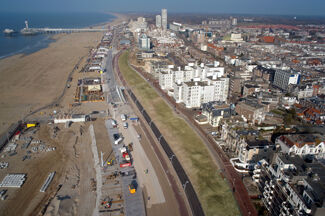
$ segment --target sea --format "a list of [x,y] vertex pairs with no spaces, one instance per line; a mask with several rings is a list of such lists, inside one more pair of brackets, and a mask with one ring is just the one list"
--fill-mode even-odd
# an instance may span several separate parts
[[42,13],[38,12],[30,13],[12,13],[0,12],[0,59],[8,57],[17,54],[29,54],[35,52],[46,47],[55,40],[51,39],[52,34],[41,34],[30,36],[25,36],[18,33],[12,36],[6,36],[3,32],[5,28],[13,29],[18,32],[25,27],[25,20],[27,20],[30,28],[40,28],[44,27],[57,28],[80,28],[85,27],[92,26],[103,23],[108,22],[115,18],[114,16],[109,14],[103,13],[76,13],[78,12],[70,13]]

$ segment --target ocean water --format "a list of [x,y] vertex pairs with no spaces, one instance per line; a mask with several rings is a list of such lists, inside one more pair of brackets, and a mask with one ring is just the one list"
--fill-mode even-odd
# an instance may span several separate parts
[[0,13],[0,59],[16,54],[21,53],[28,54],[37,51],[46,47],[53,41],[51,38],[51,34],[42,34],[30,36],[24,36],[18,33],[14,36],[7,36],[3,34],[4,29],[8,28],[13,29],[19,32],[19,31],[25,27],[25,20],[28,20],[29,26],[30,27],[40,28],[44,27],[61,28],[80,28],[94,25],[110,21],[115,17],[109,14],[99,13]]

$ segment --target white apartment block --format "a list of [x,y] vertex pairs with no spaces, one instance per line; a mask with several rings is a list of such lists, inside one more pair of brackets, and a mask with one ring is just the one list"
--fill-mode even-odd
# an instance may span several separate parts
[[202,103],[206,103],[212,101],[226,101],[228,97],[229,85],[229,78],[224,77],[224,67],[217,67],[210,65],[206,66],[203,64],[199,65],[190,64],[185,66],[183,71],[179,66],[175,71],[171,66],[168,70],[159,72],[159,84],[162,90],[173,90],[173,96],[177,104],[178,103],[185,102],[186,107],[190,108],[195,107],[200,107]]
[[161,71],[159,74],[159,82],[160,88],[164,90],[168,90],[173,89],[174,77],[173,71],[169,69],[168,71]]
[[184,75],[184,82],[189,82],[193,79],[195,74],[194,71],[195,70],[186,70],[185,68]]
[[174,71],[174,82],[177,83],[183,83],[185,80],[185,73],[179,66],[178,70]]
[[183,102],[184,94],[184,87],[182,83],[174,83],[173,90],[174,88],[174,95],[173,95],[176,102],[176,103],[180,103]]
[[205,66],[204,70],[205,69],[204,73],[205,71],[205,77],[214,76],[219,77],[217,78],[222,77],[224,76],[224,67],[219,67],[209,66]]
[[183,95],[183,101],[185,104],[187,108],[200,107],[201,105],[201,98],[202,86],[207,85],[203,82],[184,82],[183,85],[184,94]]
[[214,97],[215,87],[212,85],[204,85],[200,88],[202,88],[201,93],[201,99],[200,103],[201,101],[200,107],[202,103],[207,103],[211,101],[214,101]]
[[214,96],[213,101],[226,101],[228,96],[229,88],[229,78],[225,77],[221,78],[216,78],[216,76],[214,77],[209,77],[207,78],[209,83],[214,86]]

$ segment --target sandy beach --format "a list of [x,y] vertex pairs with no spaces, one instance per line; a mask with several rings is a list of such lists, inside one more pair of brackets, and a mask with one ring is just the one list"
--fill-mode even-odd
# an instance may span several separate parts
[[[97,45],[103,33],[85,33],[59,34],[54,36],[55,42],[51,43],[48,47],[37,52],[27,55],[20,54],[0,60],[0,134],[2,134],[9,126],[12,123],[23,118],[28,113],[38,108],[50,103],[61,94],[69,74],[81,58],[86,58],[89,51]],[[118,17],[108,24],[113,25],[125,18],[123,15],[115,14],[111,14]]]
[[[0,211],[5,215],[39,215],[49,204],[45,215],[90,215],[94,207],[95,193],[91,193],[90,179],[94,174],[94,169],[89,166],[93,161],[87,132],[82,137],[81,132],[86,130],[89,125],[74,125],[70,128],[59,133],[57,137],[53,137],[53,126],[44,124],[33,136],[49,146],[55,147],[55,151],[49,152],[42,152],[30,154],[32,158],[28,160],[21,160],[27,153],[21,147],[17,148],[18,155],[11,157],[4,153],[1,157],[11,165],[0,173],[0,180],[8,173],[27,173],[27,179],[22,189],[8,189],[9,198],[5,202],[0,202]],[[9,125],[21,119],[28,113],[53,102],[62,93],[70,73],[79,62],[79,66],[72,76],[74,86],[69,89],[55,109],[67,109],[72,102],[78,77],[84,74],[78,72],[85,64],[91,49],[97,47],[103,34],[101,31],[96,33],[78,33],[53,35],[55,42],[51,43],[49,47],[28,55],[17,55],[0,60],[0,134],[6,131]],[[44,193],[38,192],[49,172],[56,171],[56,175],[48,190]],[[107,137],[98,137],[100,150],[108,152]],[[108,25],[114,25],[126,17],[114,14],[117,18]],[[64,200],[56,199],[51,200],[55,194],[62,197],[69,193],[69,199]],[[98,121],[95,125],[97,129],[104,127],[104,123]],[[55,108],[42,110],[47,115]],[[64,186],[57,192],[60,184]],[[40,111],[34,115],[40,115]],[[62,131],[64,126],[60,126]]]

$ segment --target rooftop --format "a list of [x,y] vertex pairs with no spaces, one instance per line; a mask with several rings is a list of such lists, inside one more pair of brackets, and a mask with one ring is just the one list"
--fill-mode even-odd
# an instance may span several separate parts
[[320,143],[325,141],[325,137],[319,134],[291,134],[289,135],[282,135],[280,138],[280,140],[285,142],[290,147],[294,145],[300,148],[304,146],[305,145],[317,145]]
[[207,83],[206,82],[198,81],[193,82],[195,81],[191,81],[189,82],[185,82],[183,83],[190,87],[195,86],[207,86]]

